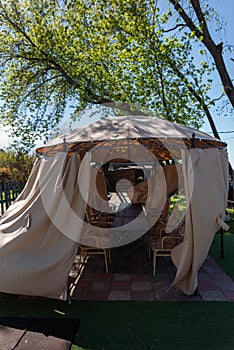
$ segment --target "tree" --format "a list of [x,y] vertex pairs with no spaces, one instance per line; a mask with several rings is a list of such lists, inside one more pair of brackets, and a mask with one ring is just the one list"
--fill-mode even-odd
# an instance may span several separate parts
[[0,154],[0,181],[21,181],[26,182],[30,174],[35,158],[34,156],[27,155],[20,152],[16,152],[12,150],[8,150],[6,151],[1,151]]
[[[225,92],[233,108],[234,106],[234,87],[226,66],[223,55],[223,42],[215,43],[210,33],[207,22],[207,18],[209,18],[209,13],[206,8],[205,10],[202,10],[200,0],[194,0],[184,1],[182,7],[181,3],[183,2],[176,0],[169,0],[179,15],[183,20],[185,25],[190,29],[192,36],[196,36],[197,39],[204,45],[211,55],[214,61],[217,71],[219,75]],[[188,9],[188,5],[190,10],[190,15],[187,14],[188,10],[186,12],[185,9]],[[192,19],[194,17],[196,21]]]
[[[184,22],[176,25],[184,28],[186,27],[190,29],[189,37],[191,38],[195,37],[206,48],[212,57],[215,65],[216,70],[218,73],[225,93],[233,108],[234,106],[234,86],[225,63],[224,56],[223,45],[222,41],[216,44],[213,39],[208,26],[208,21],[212,12],[214,13],[213,8],[210,8],[206,2],[204,10],[201,5],[200,0],[187,0],[183,1],[173,0],[169,0],[174,7],[178,14],[179,18]],[[211,127],[215,137],[220,138],[216,129],[211,122]],[[229,162],[229,173],[233,178],[233,170],[231,165]]]
[[122,108],[136,103],[153,112],[157,111],[161,117],[197,127],[201,126],[204,114],[212,121],[208,106],[213,103],[208,94],[210,82],[204,81],[204,74],[209,75],[211,71],[206,63],[197,68],[191,55],[192,43],[189,38],[167,34],[166,26],[172,14],[170,8],[168,13],[161,13],[157,5],[157,1],[134,0],[51,0],[18,0],[0,0],[0,18],[2,30],[1,35],[0,61],[1,73],[0,96],[3,101],[0,112],[1,122],[12,126],[16,136],[21,138],[22,144],[28,146],[30,142],[56,126],[68,108],[70,113],[75,114],[89,104],[116,104]]
[[[143,79],[144,83],[139,86],[150,86],[146,96],[140,92],[138,96],[144,95],[143,103],[146,104],[150,100],[150,107],[154,109],[159,110],[161,115],[170,120],[176,120],[185,124],[190,122],[193,126],[200,127],[205,112],[215,137],[219,138],[217,130],[209,109],[209,105],[214,104],[208,95],[211,80],[209,76],[212,70],[209,67],[206,62],[202,62],[201,66],[197,68],[191,56],[192,46],[191,39],[180,36],[170,36],[166,34],[184,25],[177,24],[171,29],[165,29],[168,21],[172,15],[170,8],[167,14],[163,13],[160,17],[157,2],[151,2],[145,3],[145,10],[142,10],[143,6],[137,6],[133,1],[131,7],[121,6],[122,1],[115,1],[115,8],[111,10],[114,15],[108,15],[109,22],[112,21],[112,30],[116,32],[116,27],[121,37],[121,42],[129,42],[129,36],[133,43],[133,45],[138,47],[138,54],[144,62],[144,67],[140,71],[143,75]],[[152,99],[152,95],[150,89],[154,91],[154,98]],[[138,73],[138,81],[141,74]],[[202,79],[206,76],[206,82]],[[161,101],[157,101],[157,95]],[[196,115],[194,121],[192,115]],[[146,81],[148,77],[151,81]],[[162,108],[159,107],[161,102]]]

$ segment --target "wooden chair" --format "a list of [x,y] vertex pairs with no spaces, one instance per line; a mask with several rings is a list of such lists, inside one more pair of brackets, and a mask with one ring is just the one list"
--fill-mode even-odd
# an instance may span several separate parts
[[109,227],[113,221],[115,217],[115,213],[101,211],[93,208],[92,205],[87,204],[86,211],[86,216],[87,220],[91,225],[100,227]]
[[169,214],[170,204],[170,198],[171,197],[167,196],[164,206],[159,218],[158,219],[148,232],[146,236],[146,245],[149,256],[150,259],[150,242],[153,237],[160,237],[161,235],[161,233],[160,233],[162,229],[166,228]]
[[105,260],[105,265],[106,273],[110,272],[108,266],[111,261],[111,255],[109,245],[109,235],[107,234],[105,229],[111,228],[113,219],[114,219],[114,215],[107,213],[103,213],[93,209],[90,205],[87,205],[86,210],[86,222],[90,225],[90,229],[87,230],[82,238],[82,244],[79,244],[78,249],[79,252],[78,269],[79,270],[84,261],[88,256],[93,255],[103,255]]
[[173,231],[167,234],[165,230],[160,232],[162,233],[160,237],[155,237],[151,238],[150,244],[150,248],[153,254],[153,276],[155,276],[156,268],[156,262],[157,256],[171,256],[171,250],[177,245],[183,241],[184,234],[185,228],[185,219],[183,219],[179,225],[178,228]]
[[106,247],[104,246],[103,248],[103,243],[105,242],[105,238],[101,238],[101,247],[99,246],[98,237],[91,233],[87,233],[84,244],[79,244],[79,248],[78,253],[79,251],[78,267],[78,271],[80,271],[81,265],[84,264],[84,261],[88,256],[93,255],[100,255],[104,256],[105,265],[105,269],[107,274],[109,273],[109,267],[108,267],[111,262],[111,258],[110,249],[108,246],[110,240],[106,239]]

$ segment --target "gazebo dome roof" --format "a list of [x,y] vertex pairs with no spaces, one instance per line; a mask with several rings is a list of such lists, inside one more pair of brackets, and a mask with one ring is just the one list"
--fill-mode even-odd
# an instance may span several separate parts
[[170,159],[171,157],[167,150],[167,146],[177,148],[187,148],[194,147],[205,148],[216,147],[225,148],[227,144],[203,132],[194,128],[165,120],[157,117],[135,116],[121,116],[123,117],[103,118],[98,121],[71,131],[53,139],[42,147],[37,149],[37,153],[41,154],[44,153],[51,155],[54,153],[62,151],[75,151],[82,154],[101,143],[103,147],[108,146],[115,141],[120,141],[123,147],[129,145],[129,141],[140,143],[157,155],[158,159]]

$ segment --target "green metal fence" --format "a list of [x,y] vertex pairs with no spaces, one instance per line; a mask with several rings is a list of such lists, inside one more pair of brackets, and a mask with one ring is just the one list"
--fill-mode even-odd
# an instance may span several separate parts
[[8,209],[8,208],[14,201],[22,191],[25,185],[25,182],[18,182],[12,181],[8,181],[6,182],[0,182],[0,217],[4,212],[4,211]]

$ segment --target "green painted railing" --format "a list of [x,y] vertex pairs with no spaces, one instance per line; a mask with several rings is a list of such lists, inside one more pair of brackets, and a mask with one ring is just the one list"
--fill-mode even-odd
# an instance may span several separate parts
[[4,211],[8,209],[8,208],[14,201],[22,191],[25,185],[25,182],[18,182],[12,181],[8,181],[6,182],[0,182],[0,217],[4,212]]

